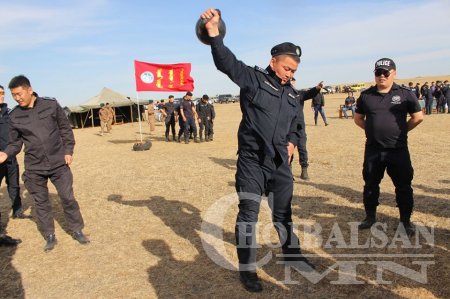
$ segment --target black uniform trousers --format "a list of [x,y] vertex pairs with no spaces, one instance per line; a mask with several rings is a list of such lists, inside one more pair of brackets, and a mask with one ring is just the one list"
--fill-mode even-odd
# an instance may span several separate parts
[[413,206],[413,190],[411,186],[413,175],[413,169],[408,148],[390,149],[382,149],[366,146],[362,173],[365,183],[363,195],[363,199],[366,210],[375,210],[379,203],[379,198],[380,190],[379,185],[384,176],[385,169],[391,178],[395,188],[397,206],[402,210],[412,210]]
[[68,228],[73,232],[79,231],[83,229],[84,223],[79,206],[74,196],[73,189],[73,176],[71,170],[67,165],[64,165],[52,170],[44,170],[40,171],[28,170],[24,172],[23,178],[25,186],[32,197],[35,204],[36,214],[38,222],[44,236],[55,233],[54,221],[52,211],[52,204],[49,198],[47,182],[48,184],[48,178],[53,183],[61,200],[61,205],[63,209]]
[[166,129],[165,132],[165,137],[167,138],[169,137],[169,133],[171,130],[173,138],[175,139],[176,134],[175,129],[175,118],[172,116],[169,117],[171,118],[167,118],[165,122]]
[[426,98],[425,101],[426,114],[431,114],[432,112],[433,101],[435,100]]
[[292,173],[288,164],[279,162],[281,159],[273,159],[261,153],[245,151],[239,151],[239,155],[237,163],[236,182],[236,188],[239,198],[239,211],[237,217],[235,230],[237,250],[240,271],[256,271],[256,226],[260,209],[261,197],[264,194],[269,197],[269,205],[272,211],[272,220],[279,237],[283,253],[288,254],[300,254],[299,240],[293,231],[292,222],[292,214],[291,205],[293,189],[293,180]]
[[185,128],[185,122],[184,122],[182,117],[181,116],[178,118],[179,122],[179,127],[178,138],[179,138],[184,134]]
[[201,121],[199,124],[199,137],[202,138],[203,138],[203,132],[205,132],[205,140],[210,134],[210,127],[211,123],[210,122],[207,118],[208,117],[200,117]]
[[194,137],[197,137],[197,128],[196,126],[194,117],[186,117],[186,121],[184,125],[184,136],[185,140],[189,139],[190,132],[191,133],[193,133]]
[[19,166],[15,156],[9,159],[0,165],[0,186],[4,178],[6,178],[7,190],[12,203],[12,208],[13,214],[22,207],[22,204],[20,195],[19,176]]
[[297,133],[299,133],[299,137],[297,145],[299,156],[299,162],[302,167],[308,167],[308,154],[306,145],[307,143],[307,138],[306,131],[303,129],[302,129]]
[[[299,163],[301,167],[307,167],[309,166],[308,159],[308,154],[306,145],[307,141],[307,137],[306,133],[304,129],[298,131],[299,135],[299,138],[297,143],[297,147],[299,155]],[[294,159],[294,153],[291,157],[290,163],[292,164],[292,162]]]

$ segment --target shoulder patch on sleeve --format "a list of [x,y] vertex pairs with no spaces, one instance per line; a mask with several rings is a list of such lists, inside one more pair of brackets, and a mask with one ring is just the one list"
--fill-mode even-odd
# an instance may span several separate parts
[[265,74],[269,74],[267,70],[262,68],[258,66],[256,66],[253,68],[257,71],[261,72]]

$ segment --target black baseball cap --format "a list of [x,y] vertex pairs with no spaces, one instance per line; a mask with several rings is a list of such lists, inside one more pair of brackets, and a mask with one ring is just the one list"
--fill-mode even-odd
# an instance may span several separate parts
[[278,56],[281,55],[289,55],[299,57],[301,57],[301,48],[298,46],[292,43],[288,42],[284,42],[275,46],[271,49],[271,53],[272,57]]
[[202,99],[208,100],[209,98],[210,97],[206,94],[205,93],[202,97]]
[[188,91],[185,96],[192,96],[193,94],[192,93]]
[[375,64],[375,70],[382,69],[389,71],[392,70],[396,70],[396,66],[394,61],[392,59],[388,58],[380,58]]

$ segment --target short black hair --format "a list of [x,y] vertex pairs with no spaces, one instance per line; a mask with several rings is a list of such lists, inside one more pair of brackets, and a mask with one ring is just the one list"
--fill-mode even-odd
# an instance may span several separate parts
[[170,99],[175,97],[173,95],[169,95],[168,99],[169,98]]
[[0,84],[0,89],[4,89],[5,88],[1,85]]
[[31,87],[31,84],[28,78],[23,75],[18,75],[11,79],[11,80],[9,83],[8,88],[11,89],[19,87]]

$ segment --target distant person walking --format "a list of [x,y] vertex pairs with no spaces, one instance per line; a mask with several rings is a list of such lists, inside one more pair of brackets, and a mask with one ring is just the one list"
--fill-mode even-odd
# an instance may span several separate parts
[[100,109],[98,113],[100,121],[101,131],[101,136],[103,136],[105,131],[105,126],[106,128],[106,133],[110,133],[108,122],[110,118],[110,113],[103,103],[100,104]]
[[109,114],[109,117],[107,121],[107,128],[109,131],[109,133],[112,129],[112,125],[114,120],[115,113],[114,110],[110,105],[109,103],[106,103],[105,106]]
[[155,115],[155,106],[153,100],[151,100],[150,99],[149,104],[147,107],[147,112],[149,127],[151,136],[153,134],[156,128],[155,127],[155,120],[156,122]]
[[325,126],[328,126],[327,118],[326,118],[324,106],[325,106],[325,102],[324,97],[322,93],[318,93],[313,97],[312,102],[312,106],[314,110],[314,122],[317,127],[318,116],[319,112],[325,124]]

